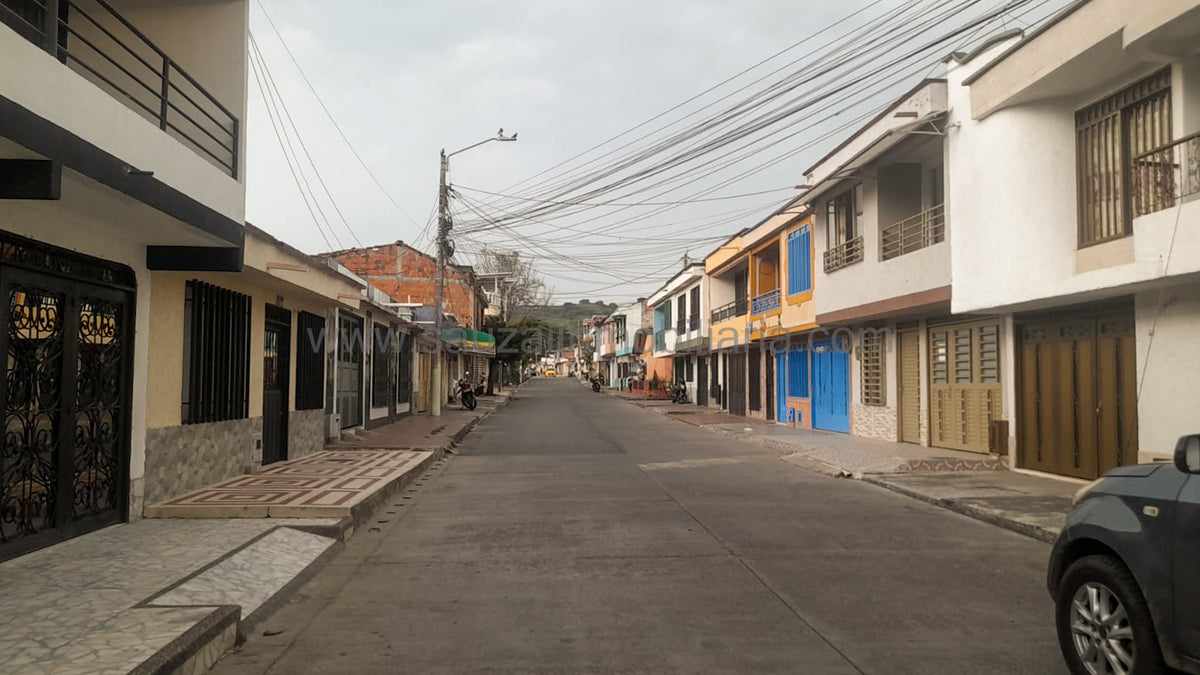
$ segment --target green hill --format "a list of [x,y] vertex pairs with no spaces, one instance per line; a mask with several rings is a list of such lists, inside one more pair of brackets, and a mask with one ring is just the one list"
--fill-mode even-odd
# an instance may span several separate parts
[[593,302],[585,299],[578,302],[566,302],[561,305],[553,306],[528,306],[518,307],[514,313],[516,319],[527,318],[538,319],[555,326],[578,326],[580,322],[594,315],[608,315],[619,306],[615,303]]

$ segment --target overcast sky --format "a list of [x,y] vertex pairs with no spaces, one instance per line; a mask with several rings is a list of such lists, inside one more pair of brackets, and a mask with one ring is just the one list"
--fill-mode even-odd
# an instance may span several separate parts
[[[499,127],[520,133],[518,143],[490,143],[453,158],[453,183],[498,192],[640,123],[864,6],[870,1],[666,0],[555,0],[531,1],[255,0],[251,12],[252,33],[313,160],[357,240],[346,229],[310,171],[308,177],[340,241],[321,235],[293,180],[253,75],[248,130],[248,220],[308,252],[402,240],[432,248],[421,234],[436,200],[439,148],[453,151],[493,135]],[[584,255],[617,272],[606,274],[530,252],[561,300],[582,298],[624,300],[652,291],[677,267],[687,247],[666,245],[649,256],[642,245],[604,237],[581,238],[555,246],[569,257]],[[727,235],[768,216],[773,204],[795,193],[781,192],[759,197],[696,205],[685,219],[676,212],[644,221],[650,234],[683,233],[706,215],[742,211],[743,218],[710,226],[706,236]],[[803,183],[802,171],[840,139],[835,139],[727,187],[724,195],[788,187]],[[266,20],[264,7],[347,137],[398,204],[403,215],[373,182],[326,118]],[[523,250],[528,245],[497,232],[488,244]],[[564,242],[552,226],[526,230],[526,236]],[[692,258],[702,258],[715,244],[692,246]],[[458,250],[465,253],[484,245],[463,239]],[[622,250],[635,257],[623,266]]]

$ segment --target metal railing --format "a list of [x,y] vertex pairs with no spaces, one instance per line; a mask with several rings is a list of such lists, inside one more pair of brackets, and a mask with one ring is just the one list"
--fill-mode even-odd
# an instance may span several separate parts
[[882,260],[888,260],[945,241],[945,228],[944,205],[939,205],[906,219],[880,229],[880,247]]
[[237,117],[142,33],[104,0],[0,0],[0,21],[43,49],[81,75],[235,178],[238,174],[240,122]]
[[700,320],[700,316],[698,314],[689,316],[688,323],[688,332],[692,331],[699,330],[701,322]]
[[687,323],[685,317],[679,317],[676,322],[675,329],[677,333],[681,334],[687,332]]
[[767,311],[780,308],[780,289],[774,289],[758,295],[753,298],[751,312],[754,314],[760,314]]
[[828,273],[859,262],[863,261],[863,237],[859,236],[825,251],[823,256],[824,264],[824,271]]
[[734,317],[746,315],[749,309],[749,300],[746,298],[741,298],[722,306],[713,311],[711,315],[711,323],[717,323]]
[[1135,157],[1132,161],[1130,176],[1133,216],[1137,217],[1174,207],[1181,198],[1200,192],[1200,132],[1177,140]]

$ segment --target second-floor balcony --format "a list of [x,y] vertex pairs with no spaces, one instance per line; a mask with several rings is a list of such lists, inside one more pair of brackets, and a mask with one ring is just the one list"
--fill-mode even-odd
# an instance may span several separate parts
[[740,298],[732,302],[717,308],[711,313],[711,322],[715,324],[735,317],[747,315],[749,308],[749,300],[746,298]]
[[761,314],[771,310],[780,308],[780,289],[774,289],[753,297],[751,305],[751,314]]
[[667,336],[670,329],[657,331],[654,335],[654,350],[659,352],[667,350]]
[[825,272],[829,273],[862,261],[864,257],[863,246],[863,238],[861,235],[825,250],[823,258]]
[[142,32],[104,0],[0,0],[0,22],[47,52],[63,64],[148,120],[232,177],[238,175],[240,122],[236,116]]
[[1172,208],[1183,198],[1200,193],[1200,132],[1177,140],[1133,158],[1130,181],[1134,217]]
[[880,248],[882,260],[889,260],[903,255],[945,241],[945,228],[944,205],[939,205],[893,224],[880,229]]

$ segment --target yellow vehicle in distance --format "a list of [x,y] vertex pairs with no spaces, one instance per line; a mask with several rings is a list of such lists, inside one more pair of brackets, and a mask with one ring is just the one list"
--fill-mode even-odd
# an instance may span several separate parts
[[557,375],[556,371],[553,369],[549,369],[545,371],[544,375],[547,377],[556,377]]

